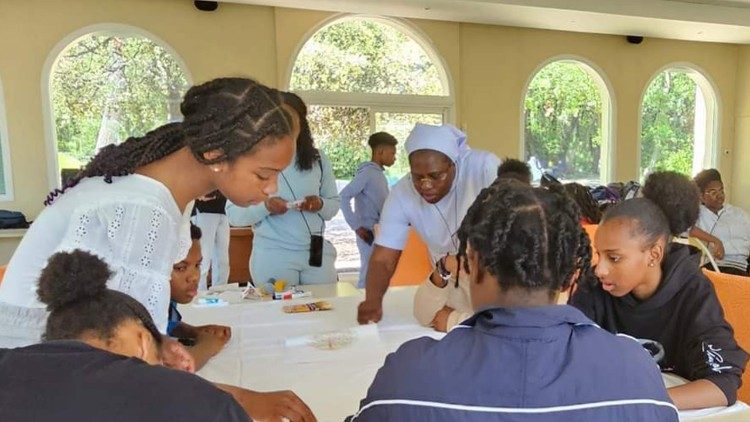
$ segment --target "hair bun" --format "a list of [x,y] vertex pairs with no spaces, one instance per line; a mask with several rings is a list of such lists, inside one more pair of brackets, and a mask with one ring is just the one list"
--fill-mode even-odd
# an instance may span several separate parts
[[37,293],[40,300],[45,303],[50,311],[81,300],[102,295],[107,289],[106,283],[113,274],[106,263],[98,257],[90,253],[78,249],[71,252],[59,252],[50,257],[46,266],[42,271],[39,279]]

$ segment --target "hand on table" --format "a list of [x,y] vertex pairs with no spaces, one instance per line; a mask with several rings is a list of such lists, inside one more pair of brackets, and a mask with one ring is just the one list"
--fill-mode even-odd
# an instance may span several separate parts
[[254,421],[266,421],[279,422],[283,420],[287,420],[291,422],[314,422],[316,419],[309,407],[292,391],[258,392],[243,390],[239,397],[236,397],[241,405]]
[[196,327],[197,336],[196,341],[200,344],[205,344],[212,355],[216,355],[224,347],[231,337],[231,329],[230,327],[215,325],[208,325],[206,326]]
[[197,336],[209,334],[223,339],[226,343],[231,337],[231,327],[220,325],[205,325],[203,326],[196,327]]
[[379,322],[382,318],[382,300],[365,300],[359,304],[358,309],[358,322],[361,324],[367,324],[371,322]]
[[195,361],[185,347],[176,340],[168,337],[163,337],[161,352],[162,356],[163,364],[168,367],[193,373],[195,372]]

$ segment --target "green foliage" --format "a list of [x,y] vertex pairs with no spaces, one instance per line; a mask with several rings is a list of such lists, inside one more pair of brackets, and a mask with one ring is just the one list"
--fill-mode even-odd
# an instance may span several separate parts
[[404,146],[406,139],[416,123],[422,123],[434,125],[438,125],[442,124],[442,115],[438,114],[396,113],[379,112],[375,114],[376,122],[376,126],[375,131],[386,131],[395,137],[399,142],[397,149],[396,161],[392,167],[386,169],[386,176],[393,180],[398,179],[409,172],[408,154],[407,156]]
[[640,166],[642,175],[658,170],[671,170],[690,175],[692,169],[694,146],[694,132],[695,104],[697,85],[685,72],[669,70],[658,75],[647,89],[644,97],[642,113],[641,152]]
[[[447,95],[439,76],[438,69],[419,44],[400,31],[384,23],[367,19],[350,19],[341,21],[320,30],[304,45],[296,60],[291,79],[291,87],[295,90],[314,90],[336,92],[356,92],[388,94],[433,95]],[[416,122],[440,124],[443,116],[436,114],[382,112],[362,107],[348,107],[312,105],[309,112],[311,130],[316,143],[331,159],[336,177],[340,179],[351,179],[361,163],[370,159],[370,149],[366,141],[373,131],[388,131],[401,142],[397,156],[397,162],[386,173],[389,178],[395,179],[408,172],[408,160],[403,150],[403,142]]]
[[549,64],[539,71],[530,84],[525,99],[525,129],[526,161],[533,155],[540,161],[543,167],[557,167],[560,177],[566,179],[599,179],[602,138],[602,100],[599,89],[592,78],[581,65],[571,62],[560,61]]
[[364,19],[351,19],[335,23],[317,32],[303,47],[296,60],[291,79],[291,89],[296,90],[312,90],[342,92],[361,92],[391,94],[447,95],[439,76],[438,69],[419,44],[400,31],[386,24],[374,20]]
[[131,136],[138,136],[164,123],[179,110],[169,110],[169,99],[176,105],[187,87],[185,74],[174,58],[160,46],[146,38],[91,34],[79,39],[61,54],[54,67],[51,77],[51,95],[59,150],[85,163],[93,156],[98,137],[105,124],[114,131],[113,135],[116,141],[122,141]]
[[370,160],[370,151],[366,142],[369,135],[369,110],[365,108],[314,106],[309,106],[308,118],[316,144],[328,157],[332,163],[334,174],[337,179],[352,179],[360,163]]

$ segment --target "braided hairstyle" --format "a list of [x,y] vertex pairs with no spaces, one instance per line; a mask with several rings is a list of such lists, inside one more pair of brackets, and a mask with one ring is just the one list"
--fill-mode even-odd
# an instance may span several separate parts
[[[149,132],[142,137],[131,137],[121,144],[106,146],[75,176],[61,189],[55,189],[47,197],[44,205],[51,205],[56,197],[78,184],[84,178],[103,176],[106,183],[111,183],[113,177],[131,174],[138,168],[161,159],[187,146],[197,161],[207,165],[232,160],[250,151],[264,139],[268,137],[273,140],[289,134],[291,130],[290,116],[281,106],[282,102],[280,93],[251,79],[239,78],[219,78],[190,88],[185,95],[180,107],[184,119],[182,123],[170,123]],[[205,158],[203,154],[210,151],[220,151],[220,155],[211,159]]]
[[307,107],[303,100],[296,94],[289,92],[282,92],[282,98],[283,102],[295,110],[299,116],[300,126],[300,133],[296,141],[296,166],[298,170],[305,171],[311,170],[314,163],[320,159],[320,154],[317,148],[315,148],[307,116],[308,112]]
[[601,211],[597,202],[588,188],[578,183],[573,182],[564,184],[563,187],[570,197],[576,202],[580,209],[583,217],[587,220],[589,224],[598,224],[601,219]]
[[498,279],[503,289],[518,287],[529,289],[546,289],[553,293],[569,287],[577,270],[585,274],[590,273],[591,250],[588,237],[579,222],[580,213],[575,203],[557,186],[549,188],[534,188],[514,179],[498,179],[489,187],[483,190],[469,209],[459,231],[460,248],[458,253],[463,261],[469,244],[478,255],[480,264],[491,274]]
[[47,309],[50,313],[47,320],[46,330],[42,337],[46,340],[79,339],[82,335],[89,333],[103,340],[111,339],[119,326],[129,320],[140,322],[153,336],[156,344],[161,344],[162,339],[150,315],[143,305],[125,293],[108,289],[106,283],[113,274],[105,262],[90,253],[79,250],[71,252],[60,252],[51,257],[40,275],[37,293],[40,300],[47,305]]

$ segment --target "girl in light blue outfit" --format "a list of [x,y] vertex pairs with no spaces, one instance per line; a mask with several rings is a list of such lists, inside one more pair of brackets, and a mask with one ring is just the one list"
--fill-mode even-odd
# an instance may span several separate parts
[[299,118],[299,132],[295,161],[279,175],[277,194],[263,203],[244,208],[227,201],[226,209],[228,218],[232,226],[253,226],[254,235],[252,252],[250,260],[250,272],[255,284],[263,284],[272,278],[286,280],[288,285],[332,283],[338,280],[334,264],[337,252],[328,240],[323,240],[321,266],[316,266],[314,257],[316,246],[313,237],[322,236],[325,230],[325,221],[332,219],[339,210],[340,201],[331,164],[327,157],[314,147],[307,119],[307,110],[303,101],[294,94],[284,93],[284,101]]

